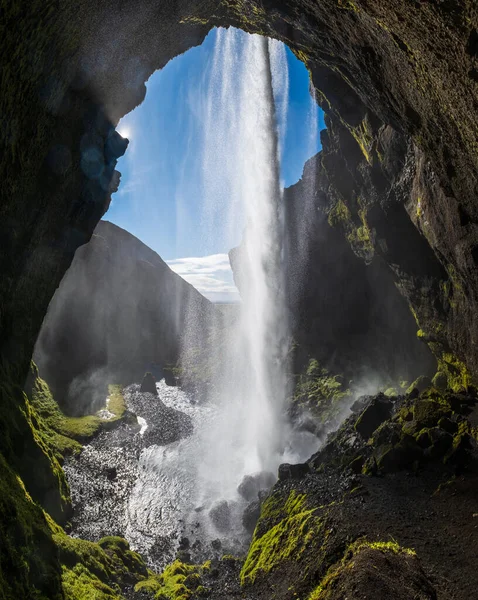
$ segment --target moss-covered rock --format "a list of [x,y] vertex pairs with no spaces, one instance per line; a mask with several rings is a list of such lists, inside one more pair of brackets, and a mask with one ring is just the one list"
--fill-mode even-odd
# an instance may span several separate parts
[[208,594],[208,590],[202,583],[202,574],[209,571],[210,565],[209,560],[201,565],[194,565],[183,562],[178,559],[164,569],[161,575],[157,575],[150,573],[148,578],[136,584],[135,588],[135,592],[146,591],[154,595],[156,600],[188,600],[194,598],[206,597]]
[[426,576],[414,551],[409,549],[400,547],[396,542],[371,542],[364,540],[360,540],[350,545],[341,561],[332,567],[319,585],[310,595],[307,600],[341,600],[345,598],[386,598],[390,600],[407,600],[411,598],[423,600],[435,600],[436,593]]
[[[241,584],[252,584],[257,580],[275,570],[283,567],[290,561],[300,561],[303,555],[307,553],[311,544],[321,531],[322,523],[314,508],[309,508],[305,494],[297,494],[293,490],[285,500],[281,494],[273,495],[264,502],[261,513],[262,524],[256,528],[252,542],[241,572]],[[266,523],[270,524],[265,530]]]

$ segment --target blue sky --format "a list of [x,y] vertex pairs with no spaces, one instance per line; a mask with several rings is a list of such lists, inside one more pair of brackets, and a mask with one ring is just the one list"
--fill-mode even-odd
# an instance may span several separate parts
[[[216,301],[234,300],[237,296],[227,258],[229,248],[240,242],[240,238],[226,240],[221,234],[205,236],[202,230],[202,208],[205,202],[202,180],[202,142],[204,138],[204,106],[209,89],[217,32],[213,29],[201,46],[193,49],[169,62],[164,69],[153,74],[147,84],[147,93],[144,102],[121,120],[117,130],[131,141],[127,151],[116,167],[122,173],[121,184],[104,218],[129,231],[154,250],[176,271],[209,298]],[[300,179],[305,161],[320,149],[319,135],[311,135],[311,123],[318,131],[324,127],[322,113],[310,98],[308,71],[287,48],[288,81],[287,124],[281,144],[282,148],[281,173],[284,185],[289,186]],[[249,34],[240,32],[241,40]]]

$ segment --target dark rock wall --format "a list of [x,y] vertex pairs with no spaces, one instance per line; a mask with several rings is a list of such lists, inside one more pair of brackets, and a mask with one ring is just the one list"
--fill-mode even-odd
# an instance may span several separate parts
[[[352,245],[344,232],[349,222],[342,220],[347,211],[343,203],[343,215],[339,215],[337,209],[331,209],[337,198],[329,187],[329,179],[323,164],[323,154],[319,153],[306,163],[301,180],[285,190],[284,197],[286,232],[284,247],[285,251],[286,291],[291,333],[295,343],[293,372],[300,373],[305,369],[311,356],[317,359],[320,365],[355,382],[368,379],[384,382],[412,381],[426,373],[433,375],[436,369],[436,362],[425,342],[417,337],[417,324],[405,299],[395,285],[400,281],[380,255],[374,256],[371,239],[366,240],[370,253],[363,254],[364,240]],[[247,238],[247,230],[242,243],[229,253],[235,281],[240,290],[243,284],[239,258]],[[413,235],[419,236],[410,223]]]
[[89,243],[80,248],[51,302],[35,348],[34,359],[58,402],[69,412],[91,412],[97,400],[103,404],[109,382],[129,383],[140,380],[146,371],[155,368],[158,372],[165,366],[176,363],[180,356],[182,339],[187,334],[189,343],[201,346],[200,340],[206,338],[213,312],[212,304],[189,284],[171,270],[157,254],[132,235],[109,222],[100,220]]
[[[143,99],[145,79],[174,56],[201,42],[213,25],[235,25],[284,40],[310,69],[319,101],[329,115],[329,139],[322,160],[329,177],[329,197],[343,200],[356,227],[349,223],[345,232],[354,248],[361,246],[367,262],[378,250],[394,270],[423,330],[437,352],[461,372],[464,361],[474,374],[478,367],[475,347],[478,279],[476,261],[477,122],[477,5],[470,0],[431,2],[352,0],[242,2],[230,0],[203,2],[110,2],[58,3],[33,1],[28,7],[4,1],[2,25],[1,168],[2,193],[0,217],[2,287],[0,293],[1,354],[3,362],[15,365],[20,376],[26,373],[29,357],[46,308],[77,247],[86,242],[108,204],[109,193],[117,183],[114,157],[107,157],[106,144],[116,120]],[[93,149],[93,165],[85,163],[85,149]]]
[[285,191],[285,203],[287,230],[287,274],[289,303],[294,338],[298,344],[296,372],[301,372],[307,357],[313,356],[325,367],[355,380],[369,377],[384,381],[412,381],[422,374],[428,373],[433,375],[436,363],[429,349],[417,336],[417,325],[405,299],[397,289],[395,276],[381,256],[374,256],[366,261],[355,253],[340,224],[336,224],[329,208],[330,200],[326,172],[322,164],[323,157],[321,153],[306,163],[302,178],[299,182]]

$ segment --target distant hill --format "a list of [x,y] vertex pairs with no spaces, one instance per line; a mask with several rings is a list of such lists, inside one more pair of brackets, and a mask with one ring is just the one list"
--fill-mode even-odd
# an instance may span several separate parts
[[187,337],[188,343],[200,347],[215,311],[214,306],[192,286],[172,271],[156,253],[131,234],[107,221],[100,221],[90,242],[77,250],[72,264],[62,281],[51,302],[35,347],[34,359],[59,402],[70,413],[81,413],[104,401],[108,381],[127,383],[140,380],[146,370],[151,370],[159,378],[165,366],[176,362],[180,354],[182,341]]

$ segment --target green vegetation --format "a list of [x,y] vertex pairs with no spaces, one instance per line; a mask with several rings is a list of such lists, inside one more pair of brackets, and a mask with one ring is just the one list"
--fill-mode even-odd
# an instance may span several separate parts
[[[69,537],[44,508],[56,518],[65,520],[69,506],[68,487],[59,461],[69,452],[77,452],[81,445],[65,434],[82,435],[91,428],[79,424],[79,420],[70,420],[60,412],[45,382],[38,377],[38,373],[35,368],[30,400],[5,374],[0,380],[3,415],[0,426],[0,600],[27,598],[34,600],[122,600],[121,590],[127,584],[145,579],[148,574],[142,558],[130,550],[127,542],[121,538],[109,537],[94,543]],[[114,395],[113,404],[119,413],[124,405],[120,390],[117,386],[109,391]],[[28,483],[28,492],[22,478]]]
[[136,584],[135,589],[136,592],[145,591],[155,595],[155,600],[188,600],[194,596],[199,597],[207,595],[208,591],[202,584],[201,575],[210,569],[210,560],[201,565],[192,565],[176,560],[172,564],[168,565],[161,575],[156,575],[150,572],[148,578]]
[[120,600],[121,596],[121,588],[127,581],[144,579],[148,574],[145,564],[139,555],[131,551],[127,541],[118,537],[107,537],[96,543],[69,537],[62,531],[57,531],[53,535],[53,539],[57,546],[62,572],[61,577],[62,589],[66,600],[86,600],[92,598],[100,600]]
[[282,518],[277,523],[261,535],[257,527],[245,562],[241,571],[241,584],[253,583],[260,576],[280,566],[285,561],[298,561],[307,550],[312,539],[316,538],[321,526],[321,521],[315,514],[317,509],[308,507],[306,495],[292,491],[285,502],[279,495],[274,495],[265,501],[261,514],[261,520]]
[[[65,455],[78,453],[81,449],[81,443],[89,440],[98,432],[105,422],[105,420],[96,415],[89,415],[81,417],[69,417],[64,415],[54,399],[46,382],[39,377],[37,367],[32,365],[33,378],[31,408],[34,413],[37,426],[42,432],[44,438],[58,460],[62,460]],[[115,417],[106,421],[109,425],[117,421],[123,416],[125,409],[125,404],[121,386],[117,385],[109,385],[109,411],[113,413]]]
[[346,573],[351,566],[353,567],[353,561],[357,558],[359,554],[366,550],[380,553],[409,556],[416,556],[415,551],[407,548],[400,547],[395,541],[381,542],[380,541],[370,542],[365,539],[359,539],[348,547],[341,561],[331,567],[317,588],[309,595],[308,600],[327,600],[329,594],[334,588],[339,577]]
[[358,126],[353,128],[349,126],[349,130],[362,151],[362,153],[369,164],[372,164],[373,138],[373,132],[369,122],[365,117],[362,122]]
[[333,207],[328,214],[328,221],[329,225],[334,227],[340,224],[348,222],[351,218],[351,214],[349,209],[341,198]]
[[317,360],[312,358],[309,361],[305,374],[299,376],[296,387],[293,401],[300,405],[308,408],[324,422],[337,415],[340,409],[340,404],[342,400],[350,395],[350,390],[345,388],[340,376],[330,374],[328,370],[320,366]]

